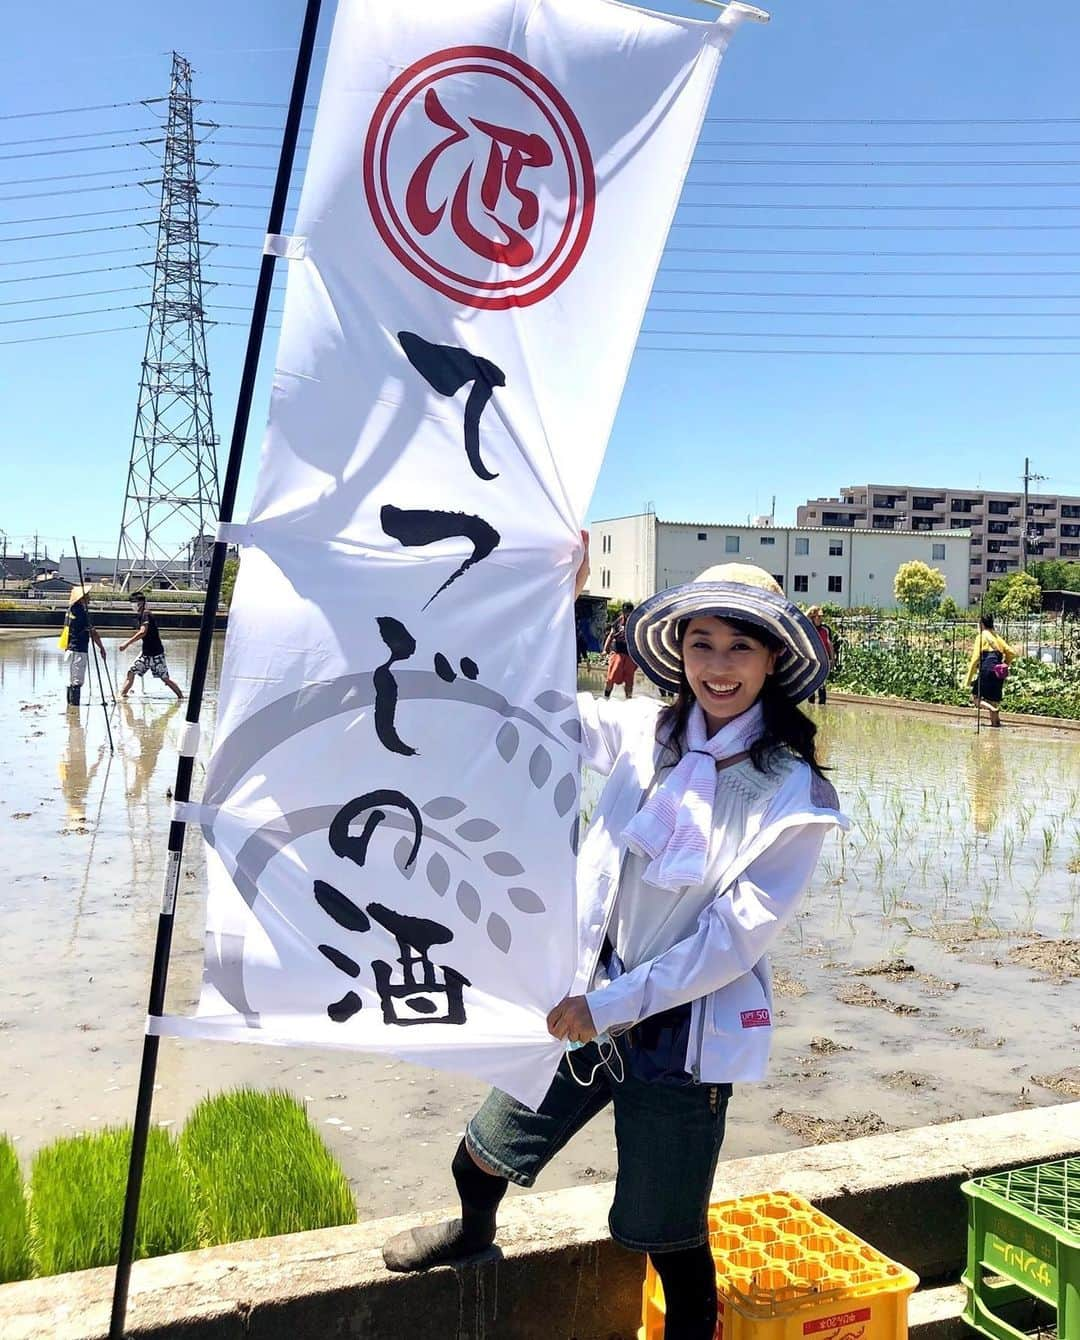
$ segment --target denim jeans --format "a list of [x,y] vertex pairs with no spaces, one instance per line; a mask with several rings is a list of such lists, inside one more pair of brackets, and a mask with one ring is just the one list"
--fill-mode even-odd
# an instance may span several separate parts
[[531,1187],[544,1167],[593,1116],[613,1102],[618,1165],[614,1199],[608,1220],[612,1238],[631,1250],[650,1253],[680,1250],[701,1245],[708,1240],[707,1211],[718,1156],[723,1140],[731,1085],[690,1084],[679,1086],[636,1079],[626,1062],[625,1044],[617,1038],[624,1077],[620,1082],[602,1062],[596,1042],[565,1056],[539,1109],[534,1112],[501,1091],[493,1090],[467,1126],[466,1145],[483,1164],[520,1186]]

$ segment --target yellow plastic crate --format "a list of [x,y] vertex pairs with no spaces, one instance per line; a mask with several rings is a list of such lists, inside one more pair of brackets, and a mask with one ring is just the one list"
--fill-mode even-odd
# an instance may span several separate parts
[[[713,1204],[709,1211],[710,1242],[716,1266],[719,1309],[715,1340],[907,1340],[907,1299],[919,1283],[916,1274],[885,1256],[799,1197],[782,1191]],[[638,1340],[662,1340],[664,1305],[662,1285],[650,1262],[647,1267],[643,1295],[643,1323]]]

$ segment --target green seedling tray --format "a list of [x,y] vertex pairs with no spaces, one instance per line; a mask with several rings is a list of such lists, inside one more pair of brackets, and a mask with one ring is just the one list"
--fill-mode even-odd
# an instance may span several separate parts
[[968,1211],[968,1249],[964,1283],[967,1289],[966,1321],[992,1340],[1019,1340],[1027,1334],[1005,1319],[1001,1310],[1035,1297],[1055,1309],[1057,1340],[1080,1340],[1080,1157],[1026,1167],[975,1179],[962,1184]]

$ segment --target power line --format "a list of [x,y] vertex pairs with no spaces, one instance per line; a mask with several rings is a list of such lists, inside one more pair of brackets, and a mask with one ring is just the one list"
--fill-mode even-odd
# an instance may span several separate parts
[[132,205],[100,210],[95,210],[91,212],[84,211],[68,214],[19,218],[7,220],[0,220],[0,227],[25,225],[35,223],[66,221],[102,217],[107,215],[126,214],[143,211],[143,207],[139,205]]
[[136,310],[144,304],[136,304],[132,303],[96,309],[88,309],[77,311],[30,317],[6,318],[0,321],[0,326],[15,324],[22,324],[80,317],[84,315],[99,315],[116,311]]
[[0,280],[0,284],[24,284],[62,278],[78,277],[91,274],[106,273],[143,268],[153,264],[152,257],[140,262],[130,262],[125,264],[106,266],[59,272],[53,272],[46,274],[4,278]]
[[[947,318],[978,319],[1008,317],[1064,320],[1080,316],[1080,312],[972,311],[967,312],[949,311],[934,312],[904,311],[828,310],[795,311],[788,309],[734,308],[659,306],[650,304],[649,313],[683,314],[688,316],[697,314],[753,316],[808,316],[825,318],[844,317],[865,317],[879,319],[906,318]],[[799,298],[804,295],[780,295]]]
[[679,203],[679,208],[730,210],[823,211],[857,210],[862,211],[942,212],[1029,211],[1080,211],[1080,203],[1002,204],[993,203],[972,205],[960,204],[900,204],[869,202],[786,203],[780,202],[684,202]]
[[758,247],[742,248],[680,245],[667,247],[664,252],[682,252],[752,256],[761,255],[818,257],[823,256],[913,258],[964,258],[977,259],[1014,257],[1031,258],[1080,258],[1080,251],[949,251],[930,251],[923,249],[916,251],[856,250],[846,248],[842,250],[830,249],[801,250],[793,249],[771,249]]
[[107,328],[97,328],[92,330],[84,331],[57,333],[42,336],[0,340],[0,345],[26,344],[35,342],[52,341],[62,339],[97,335],[122,331],[145,330],[145,326],[139,325],[116,326]]
[[974,334],[950,335],[942,333],[929,335],[900,333],[894,334],[860,332],[838,333],[789,331],[773,332],[683,330],[643,330],[642,335],[656,336],[752,339],[772,338],[819,339],[824,340],[847,339],[859,340],[863,339],[956,340],[1001,341],[1015,339],[1027,341],[1080,340],[1080,335],[1049,334]]
[[876,277],[919,277],[978,278],[991,277],[1014,278],[1059,278],[1080,276],[1080,270],[1047,270],[1043,271],[979,270],[964,271],[873,269],[849,270],[764,269],[748,270],[744,268],[694,267],[665,266],[659,273],[704,275],[709,274],[736,275],[748,277],[765,276],[781,276],[806,278],[829,277],[849,277],[853,278]]
[[96,296],[106,296],[128,292],[146,292],[146,285],[136,285],[104,290],[98,290],[74,293],[66,293],[29,298],[0,301],[0,308],[15,305],[25,305],[85,298]]
[[[97,227],[39,234],[24,235],[5,239],[5,243],[28,241],[45,241],[51,238],[55,238],[90,234],[94,233],[116,231],[151,226],[155,223],[152,219],[139,222],[122,224],[104,225]],[[17,263],[15,262],[0,262],[1,263]]]
[[160,131],[160,126],[148,126],[150,127],[116,128],[17,140],[0,141],[0,149],[28,145],[50,143],[112,135],[140,134]]
[[739,167],[876,167],[899,168],[976,168],[1029,167],[1036,168],[1080,166],[1080,160],[1050,160],[1044,159],[1002,160],[927,160],[831,159],[827,160],[807,159],[790,160],[786,159],[739,159],[695,156],[694,163],[699,164],[707,163]]
[[786,118],[705,116],[704,122],[718,124],[774,125],[947,125],[1037,125],[1080,124],[1080,117],[985,118]]
[[0,161],[8,161],[17,159],[45,157],[75,153],[82,153],[111,150],[116,148],[139,147],[147,147],[154,144],[159,144],[163,142],[160,138],[153,140],[142,140],[122,141],[101,145],[92,145],[42,151],[0,155]]
[[937,349],[931,350],[833,349],[780,348],[768,349],[725,347],[643,345],[639,343],[635,348],[644,352],[655,352],[724,355],[756,355],[762,357],[774,355],[788,356],[797,355],[813,357],[851,357],[874,356],[917,357],[1080,357],[1080,350],[1032,350],[1028,349],[996,350],[971,350]]
[[38,176],[19,179],[9,179],[0,184],[7,186],[47,183],[116,175],[129,172],[144,173],[148,170],[145,164],[126,167],[118,167],[96,171],[75,173],[66,173],[44,177]]
[[1057,231],[1068,231],[1080,228],[1080,224],[880,224],[855,223],[833,224],[762,224],[758,222],[743,223],[726,221],[718,222],[681,222],[677,220],[671,225],[675,228],[701,228],[750,229],[774,231],[1000,231],[1008,232]]
[[844,182],[840,181],[801,180],[797,181],[734,181],[727,179],[712,181],[697,181],[688,179],[685,185],[689,188],[699,187],[732,189],[753,188],[803,189],[976,189],[1010,189],[1030,190],[1048,188],[1080,188],[1080,181],[1052,181],[1032,182],[1020,181],[956,182],[896,181],[892,180]]
[[[877,292],[823,292],[817,291],[793,293],[789,291],[729,289],[676,288],[656,285],[652,293],[731,297],[833,299],[874,299],[893,300],[926,299],[988,301],[993,300],[1080,300],[1080,292],[1066,294],[1004,293],[973,294],[955,293],[912,293],[892,294]],[[782,272],[798,274],[803,272]]]
[[99,193],[105,191],[138,188],[145,188],[160,185],[160,178],[118,183],[107,183],[91,187],[61,188],[43,192],[37,192],[0,196],[0,204],[16,201],[86,193]]
[[161,100],[157,98],[137,100],[79,107],[5,114],[0,116],[0,121],[81,113],[85,112],[111,110],[122,108],[142,106]]
[[726,148],[779,148],[792,149],[811,148],[844,149],[849,148],[879,150],[903,149],[1034,148],[1069,148],[1080,147],[1080,140],[1033,141],[1018,140],[958,141],[931,140],[911,141],[847,141],[835,140],[807,141],[733,140],[724,138],[714,141],[701,141],[706,144],[722,145]]
[[[125,247],[85,252],[62,254],[58,256],[40,257],[0,261],[0,266],[50,264],[65,260],[80,260],[108,255],[126,255],[130,254],[131,247]],[[14,280],[5,280],[4,282],[23,282]]]

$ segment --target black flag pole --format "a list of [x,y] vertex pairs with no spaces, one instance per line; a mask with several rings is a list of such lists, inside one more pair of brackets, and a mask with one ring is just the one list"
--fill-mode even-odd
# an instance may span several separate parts
[[[94,636],[93,624],[87,603],[87,616],[90,633],[89,644],[89,652],[93,659],[98,681],[103,711],[111,754],[115,752],[108,707],[103,686],[100,662],[104,657],[99,651]],[[76,560],[80,588],[84,591],[84,601],[86,588],[81,561],[78,551],[76,539],[72,536],[73,549]]]
[[[157,1061],[159,1038],[147,1032],[144,1038],[118,1258],[113,1295],[109,1340],[123,1340],[129,1287]],[[274,274],[275,256],[264,253],[261,261],[221,498],[219,523],[232,520]],[[322,0],[307,0],[267,228],[269,235],[281,233]],[[149,994],[148,1015],[152,1018],[163,1014],[175,910],[186,824],[175,817],[170,824],[162,901],[158,922]],[[191,735],[198,724],[208,668],[227,547],[219,537],[213,548],[186,713]],[[189,801],[194,767],[194,750],[186,743],[177,765],[174,798],[181,803]]]

